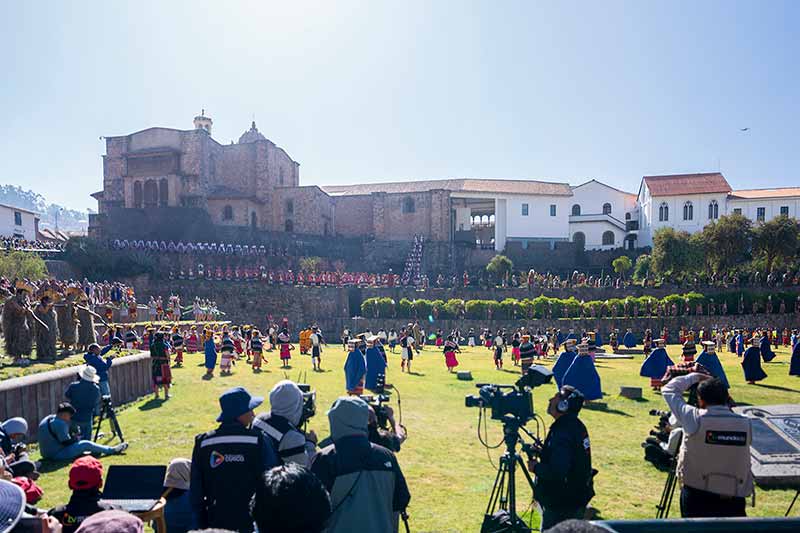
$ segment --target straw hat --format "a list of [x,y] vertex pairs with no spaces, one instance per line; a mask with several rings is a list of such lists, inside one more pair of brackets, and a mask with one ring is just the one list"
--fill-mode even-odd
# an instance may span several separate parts
[[79,375],[82,380],[88,381],[94,383],[99,383],[99,377],[96,370],[93,366],[87,365],[83,365],[79,371]]

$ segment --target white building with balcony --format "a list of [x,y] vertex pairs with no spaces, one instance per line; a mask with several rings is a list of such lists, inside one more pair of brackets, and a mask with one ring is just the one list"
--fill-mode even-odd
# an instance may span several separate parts
[[639,222],[636,207],[636,196],[593,179],[572,188],[573,193],[569,213],[569,229],[570,241],[583,243],[586,250],[600,250],[618,248],[624,246],[633,250],[637,244],[635,231],[628,231]]

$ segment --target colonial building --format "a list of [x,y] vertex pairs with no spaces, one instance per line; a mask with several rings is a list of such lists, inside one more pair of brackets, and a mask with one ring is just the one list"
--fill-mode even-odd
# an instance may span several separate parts
[[418,233],[430,240],[494,250],[515,249],[554,249],[563,242],[594,250],[651,246],[654,231],[666,226],[695,233],[724,214],[739,212],[757,222],[785,213],[795,217],[800,211],[800,188],[734,191],[721,173],[656,176],[644,176],[636,196],[593,179],[576,186],[551,181],[460,178],[318,187],[300,185],[300,165],[259,131],[254,121],[235,143],[221,144],[211,137],[213,121],[203,113],[194,118],[194,129],[151,128],[123,136],[106,137],[106,153],[103,157],[103,190],[92,195],[98,200],[98,214],[90,217],[90,235],[99,238],[127,238],[216,241],[231,239],[256,242],[281,234],[292,238],[296,235],[406,241]]

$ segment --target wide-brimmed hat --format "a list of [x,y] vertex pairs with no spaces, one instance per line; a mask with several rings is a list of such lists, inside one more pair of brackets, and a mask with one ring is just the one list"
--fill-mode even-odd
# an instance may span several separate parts
[[94,383],[99,383],[99,377],[96,370],[93,366],[87,365],[83,365],[79,371],[79,375],[82,380],[88,381]]
[[189,490],[190,486],[191,468],[191,462],[189,459],[181,458],[176,458],[171,460],[167,468],[163,485],[165,487],[183,490]]
[[12,482],[4,480],[0,480],[0,533],[6,533],[13,530],[19,521],[23,514],[26,502],[26,498],[25,494],[21,488]]
[[232,421],[236,419],[240,416],[254,409],[263,403],[264,398],[259,396],[251,396],[249,392],[243,387],[234,387],[226,391],[220,396],[219,400],[221,412],[217,419],[218,422]]

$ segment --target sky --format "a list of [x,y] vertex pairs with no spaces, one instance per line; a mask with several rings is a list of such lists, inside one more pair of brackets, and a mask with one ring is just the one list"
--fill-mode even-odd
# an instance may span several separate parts
[[799,185],[798,119],[800,115],[800,1],[655,2],[638,0],[627,2],[404,1],[151,1],[126,2],[0,2],[0,182],[37,190],[50,201],[78,209],[97,208],[89,194],[102,189],[102,136],[123,135],[154,126],[188,129],[202,108],[214,120],[213,137],[223,144],[239,138],[254,118],[260,131],[299,162],[302,186],[463,177],[552,180],[577,184],[593,178],[635,193],[643,175],[721,170],[735,189]]

